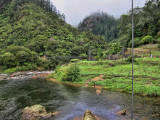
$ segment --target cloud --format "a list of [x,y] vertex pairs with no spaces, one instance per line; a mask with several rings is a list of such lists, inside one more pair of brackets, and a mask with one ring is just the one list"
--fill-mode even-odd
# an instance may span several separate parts
[[[93,12],[98,11],[102,11],[107,12],[107,13],[116,17],[118,17],[123,14],[127,13],[131,8],[131,0],[52,0],[54,5],[55,5],[60,12],[65,14],[66,16],[66,20],[69,24],[76,25],[86,16]],[[144,6],[144,4],[146,0],[134,0],[134,6]]]

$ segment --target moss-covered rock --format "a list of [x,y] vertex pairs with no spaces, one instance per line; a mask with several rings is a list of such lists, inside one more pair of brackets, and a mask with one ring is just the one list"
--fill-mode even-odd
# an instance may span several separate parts
[[95,116],[90,110],[86,110],[84,114],[83,120],[97,120]]
[[44,120],[50,118],[50,117],[58,115],[60,112],[48,113],[47,112],[44,106],[40,105],[32,105],[34,106],[24,108],[24,110],[22,112],[21,120]]

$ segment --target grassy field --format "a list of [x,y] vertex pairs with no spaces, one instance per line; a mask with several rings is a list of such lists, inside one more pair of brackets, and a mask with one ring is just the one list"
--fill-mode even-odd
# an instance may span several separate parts
[[[127,60],[119,60],[115,61],[108,60],[104,61],[81,61],[77,63],[76,63],[79,66],[80,70],[80,76],[81,80],[77,83],[86,83],[86,81],[89,81],[88,85],[92,85],[95,83],[92,79],[101,75],[103,75],[103,80],[96,80],[96,85],[103,86],[101,87],[117,91],[124,91],[130,93],[131,93],[132,88],[132,74],[131,69],[132,71],[132,66],[130,62],[127,62]],[[160,59],[158,58],[137,58],[136,60],[135,58],[134,71],[134,94],[144,95],[151,96],[160,96]],[[66,66],[62,66],[57,69],[58,70],[52,77],[57,76],[56,79],[60,79],[67,67],[67,66]],[[69,63],[68,67],[70,64],[76,64],[75,63]],[[62,72],[58,72],[58,71],[60,71]]]

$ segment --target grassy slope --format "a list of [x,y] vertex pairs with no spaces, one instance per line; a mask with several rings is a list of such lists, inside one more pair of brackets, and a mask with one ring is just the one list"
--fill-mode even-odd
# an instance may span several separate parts
[[[103,65],[98,65],[101,63],[99,62],[94,62],[80,61],[82,62],[78,63],[81,70],[82,80],[84,81],[88,79],[89,79],[90,75],[96,77],[102,74],[104,75],[104,80],[102,80],[95,83],[102,86],[105,88],[112,89],[112,90],[125,91],[129,93],[131,93],[131,86],[132,82],[131,73],[132,67],[131,63],[129,63],[122,61],[109,61],[109,64],[107,64],[107,61],[103,61]],[[135,64],[134,69],[135,67],[135,74],[134,72],[135,77],[134,82],[134,89],[135,94],[152,95],[159,95],[160,97],[160,84],[159,86],[160,80],[160,67],[158,66],[160,63],[160,59],[141,59],[139,58]]]
[[[84,83],[88,80],[90,80],[101,75],[104,75],[103,80],[96,81],[96,84],[108,89],[119,91],[124,91],[130,93],[131,93],[132,87],[131,89],[132,79],[132,71],[131,73],[132,68],[132,64],[126,60],[118,60],[116,61],[107,60],[103,61],[81,61],[77,63],[81,71],[80,73],[81,77],[81,81],[78,82],[80,83]],[[134,93],[136,94],[152,96],[160,96],[160,58],[157,58],[158,56],[154,59],[155,58],[138,58],[135,60],[134,69]],[[62,76],[67,67],[68,66],[62,66],[57,70],[62,72],[57,72],[60,74],[54,74],[56,75],[58,79]],[[153,54],[154,56],[154,53],[159,53],[160,51],[155,50],[151,49],[154,51]],[[93,81],[92,80],[89,84],[90,85],[94,85]],[[146,57],[149,54],[145,54]]]
[[[146,44],[148,45],[144,45],[134,49],[134,54],[139,55],[137,56],[149,57],[150,55],[150,49],[151,51],[152,57],[156,56],[154,57],[156,58],[160,58],[160,51],[158,47],[158,44]],[[126,54],[130,54],[130,49],[128,49],[128,52],[127,50]]]

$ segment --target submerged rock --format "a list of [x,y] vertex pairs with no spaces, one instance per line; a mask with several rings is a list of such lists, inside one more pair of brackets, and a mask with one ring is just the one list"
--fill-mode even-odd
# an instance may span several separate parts
[[47,112],[44,106],[40,105],[32,105],[34,106],[23,108],[25,109],[21,112],[23,112],[21,118],[21,120],[44,120],[53,116],[55,116],[59,114],[60,114],[60,112],[48,113]]
[[118,112],[117,111],[117,115],[121,115],[125,116],[127,114],[127,110],[125,109],[122,110]]
[[95,116],[90,110],[86,110],[84,114],[83,120],[97,120]]
[[101,93],[101,90],[96,90],[96,93],[99,94]]

